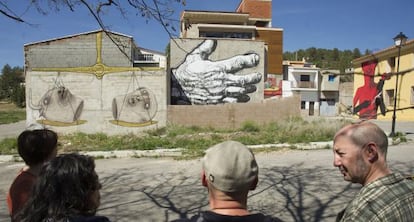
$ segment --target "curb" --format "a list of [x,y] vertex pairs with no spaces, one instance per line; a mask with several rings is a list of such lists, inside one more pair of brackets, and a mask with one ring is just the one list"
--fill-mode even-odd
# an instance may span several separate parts
[[[126,158],[155,157],[178,157],[182,156],[183,148],[176,148],[174,149],[166,149],[144,150],[128,150],[106,151],[98,151],[78,152],[85,155],[93,156],[98,159],[119,158]],[[246,145],[251,149],[258,149],[269,148],[267,149],[276,148],[290,148],[300,150],[309,150],[324,149],[328,149],[333,147],[333,141],[328,141],[324,142],[316,142],[293,144],[284,143],[282,144],[270,144],[250,145]],[[21,157],[17,155],[0,155],[0,163],[5,162],[20,162],[22,161]],[[397,145],[401,143],[400,139],[393,140],[392,138],[388,138],[388,142],[389,146]]]

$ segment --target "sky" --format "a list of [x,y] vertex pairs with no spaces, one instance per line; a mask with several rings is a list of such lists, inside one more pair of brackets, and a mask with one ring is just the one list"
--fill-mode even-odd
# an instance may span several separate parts
[[[393,38],[401,31],[410,39],[414,39],[414,0],[348,0],[344,1],[324,0],[272,0],[272,27],[283,29],[283,50],[292,52],[301,49],[306,49],[312,47],[328,49],[351,50],[358,47],[363,53],[367,49],[375,52],[393,46]],[[77,6],[73,12],[63,7],[60,11],[51,10],[45,16],[32,7],[27,10],[27,0],[0,0],[0,3],[4,3],[18,15],[22,16],[30,25],[14,21],[0,14],[0,70],[6,65],[24,67],[24,53],[23,48],[25,44],[47,40],[101,29],[96,21],[88,12],[85,7]],[[170,38],[162,26],[152,20],[147,21],[140,16],[136,16],[132,11],[127,11],[126,17],[122,17],[116,10],[105,10],[104,22],[109,30],[125,34],[133,37],[136,44],[140,47],[164,52]],[[174,26],[179,31],[179,15],[182,10],[227,11],[231,12],[235,10],[241,0],[186,0],[187,5],[173,4],[175,13],[172,17],[178,21]]]

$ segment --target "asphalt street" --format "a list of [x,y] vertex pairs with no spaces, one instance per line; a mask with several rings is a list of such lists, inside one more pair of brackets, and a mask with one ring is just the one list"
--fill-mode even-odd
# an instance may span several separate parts
[[[97,214],[108,216],[112,221],[168,221],[173,219],[189,217],[201,210],[208,208],[207,191],[201,186],[200,177],[201,164],[200,160],[177,161],[169,158],[152,159],[144,158],[117,158],[113,159],[96,159],[97,170],[103,185],[101,201],[101,206]],[[344,181],[339,171],[333,167],[332,162],[333,158],[331,150],[290,150],[256,154],[260,170],[259,184],[256,190],[251,193],[248,201],[249,209],[254,212],[258,211],[277,216],[287,221],[333,221],[337,212],[343,208],[359,189],[360,185],[354,185]],[[406,174],[414,174],[414,142],[390,146],[388,159],[392,170]],[[0,186],[0,221],[8,221],[6,202],[6,193],[11,182],[18,171],[22,167],[22,163],[4,162],[0,164]]]
[[[208,209],[207,191],[201,186],[200,178],[201,164],[200,159],[192,160],[174,160],[170,158],[115,158],[113,159],[100,159],[96,160],[98,174],[103,185],[101,192],[101,206],[97,214],[108,216],[113,221],[168,221],[179,218],[186,218],[202,210]],[[341,210],[360,188],[360,186],[343,181],[342,175],[333,165],[333,152],[328,149],[321,150],[289,150],[261,153],[255,154],[260,168],[259,176],[259,183],[257,189],[250,194],[248,202],[249,210],[274,215],[286,221],[334,221],[337,212]],[[408,175],[414,174],[414,142],[412,140],[406,143],[390,146],[388,154],[389,164],[392,170]],[[14,162],[0,162],[0,203],[0,221],[9,221],[6,203],[6,193],[13,179],[23,164]],[[414,124],[397,124],[397,131],[414,132]],[[385,130],[390,128],[390,123],[379,123]]]

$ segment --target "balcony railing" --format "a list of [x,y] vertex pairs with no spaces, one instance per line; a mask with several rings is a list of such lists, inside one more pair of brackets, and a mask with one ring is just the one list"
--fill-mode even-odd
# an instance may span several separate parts
[[141,55],[137,55],[136,60],[136,61],[141,62],[155,62],[154,57],[154,55],[152,54],[139,54]]

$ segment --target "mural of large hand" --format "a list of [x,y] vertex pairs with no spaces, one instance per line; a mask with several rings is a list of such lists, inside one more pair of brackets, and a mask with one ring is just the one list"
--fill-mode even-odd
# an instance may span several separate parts
[[236,75],[237,72],[243,69],[258,66],[260,59],[259,55],[255,53],[249,53],[242,55],[237,55],[227,59],[215,61],[208,60],[208,57],[215,51],[217,42],[216,40],[205,40],[190,52],[182,63],[176,68],[172,70],[174,76],[179,86],[191,104],[212,104],[223,103],[246,102],[251,98],[246,94],[254,92],[258,89],[254,86],[262,80],[262,73],[251,73],[243,75]]

